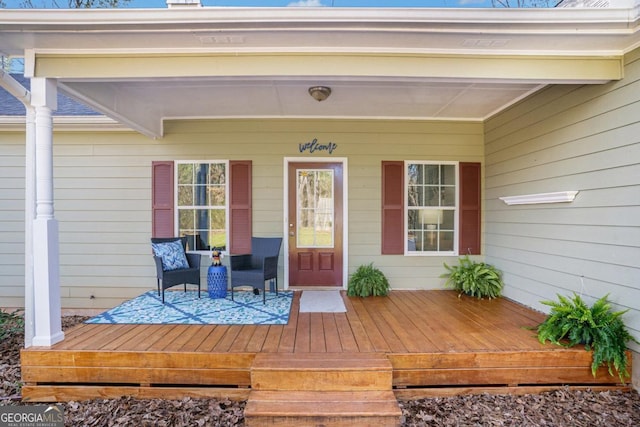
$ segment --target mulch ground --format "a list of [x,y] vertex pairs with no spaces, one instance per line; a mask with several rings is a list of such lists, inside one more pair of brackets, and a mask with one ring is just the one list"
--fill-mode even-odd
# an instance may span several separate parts
[[[546,393],[522,395],[493,395],[485,394],[439,398],[431,398],[399,402],[403,413],[402,426],[412,427],[425,426],[518,426],[615,427],[619,426],[640,427],[640,396],[636,391],[626,392],[617,391],[599,392],[563,389]],[[129,397],[117,399],[97,399],[79,402],[63,402],[66,426],[244,426],[244,402],[214,399],[198,399],[166,400],[162,399],[140,400]],[[25,405],[20,400],[20,375],[19,354],[24,338],[22,333],[13,331],[0,342],[0,405]],[[68,316],[63,319],[63,330],[82,321],[84,317]]]

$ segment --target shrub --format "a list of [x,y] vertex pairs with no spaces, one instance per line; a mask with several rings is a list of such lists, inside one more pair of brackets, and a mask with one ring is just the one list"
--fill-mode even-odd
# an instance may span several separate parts
[[464,294],[477,297],[479,299],[486,297],[490,299],[495,298],[500,296],[504,285],[501,276],[501,272],[494,267],[483,262],[477,262],[470,260],[468,255],[459,259],[459,265],[455,266],[449,266],[444,262],[444,267],[449,271],[440,277],[447,278],[445,286],[458,290],[460,294]]
[[387,279],[384,274],[371,263],[367,265],[361,265],[350,277],[348,284],[347,295],[350,296],[354,296],[367,297],[371,295],[376,296],[384,296],[388,294],[389,290],[389,284]]
[[614,375],[613,371],[614,367],[622,383],[630,376],[627,367],[626,342],[631,341],[638,342],[628,332],[621,317],[627,310],[613,312],[607,295],[599,299],[590,307],[584,302],[580,296],[574,293],[573,299],[558,295],[558,301],[542,301],[542,303],[551,307],[550,313],[542,323],[537,327],[538,337],[541,343],[549,342],[569,347],[584,343],[586,351],[593,350],[592,373],[595,377],[598,368],[602,365],[606,365],[610,375]]

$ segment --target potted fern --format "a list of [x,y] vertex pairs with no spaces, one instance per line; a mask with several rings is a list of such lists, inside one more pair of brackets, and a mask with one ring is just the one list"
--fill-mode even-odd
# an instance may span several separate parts
[[377,268],[373,266],[373,262],[367,265],[361,265],[349,278],[347,293],[348,296],[354,296],[367,297],[372,295],[375,296],[384,296],[388,294],[389,290],[389,283],[385,275]]
[[439,276],[447,279],[445,286],[459,291],[459,296],[463,294],[476,297],[479,299],[486,298],[492,299],[500,296],[504,286],[502,278],[501,272],[493,266],[482,262],[476,262],[467,256],[459,258],[459,265],[455,266],[450,266],[444,263],[444,267],[449,271]]
[[591,367],[593,376],[601,365],[606,365],[610,375],[614,375],[613,370],[616,370],[622,383],[630,376],[627,367],[627,349],[626,342],[631,341],[638,342],[627,330],[621,316],[629,310],[613,312],[608,301],[608,294],[597,300],[590,308],[580,296],[574,293],[573,299],[558,294],[558,301],[541,301],[546,305],[551,307],[550,313],[546,318],[537,328],[539,342],[544,343],[548,340],[555,344],[569,347],[581,344],[585,345],[585,350],[593,352],[593,359]]

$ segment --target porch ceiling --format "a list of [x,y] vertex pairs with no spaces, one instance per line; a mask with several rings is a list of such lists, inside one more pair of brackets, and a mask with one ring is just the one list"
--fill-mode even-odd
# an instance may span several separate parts
[[[25,57],[26,76],[58,78],[60,90],[105,114],[151,137],[162,136],[162,120],[192,118],[268,117],[417,119],[426,120],[483,120],[547,84],[597,84],[621,78],[622,55],[640,44],[637,9],[579,9],[527,10],[278,8],[274,9],[204,8],[178,8],[163,10],[5,10],[0,18],[0,50],[4,55]],[[327,101],[317,102],[308,95],[309,86],[326,85],[333,89]]]

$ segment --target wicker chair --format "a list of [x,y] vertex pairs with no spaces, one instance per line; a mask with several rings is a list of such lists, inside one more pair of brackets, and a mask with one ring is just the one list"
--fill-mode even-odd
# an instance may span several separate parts
[[230,257],[231,275],[231,295],[233,301],[234,295],[234,288],[242,286],[251,286],[255,289],[261,289],[263,296],[263,303],[266,303],[266,290],[265,281],[275,279],[276,296],[278,292],[277,277],[278,258],[282,241],[282,238],[266,238],[252,237],[252,253],[244,255],[234,255]]
[[[173,270],[164,270],[162,260],[159,256],[153,256],[156,266],[158,295],[162,295],[162,302],[164,305],[164,290],[180,284],[184,284],[184,290],[187,291],[187,284],[195,284],[198,288],[198,297],[200,298],[201,291],[200,276],[200,269],[201,255],[193,253],[185,253],[189,268]],[[181,241],[183,249],[186,249],[187,237],[175,237],[173,238],[151,238],[151,243],[164,243],[176,241]]]

